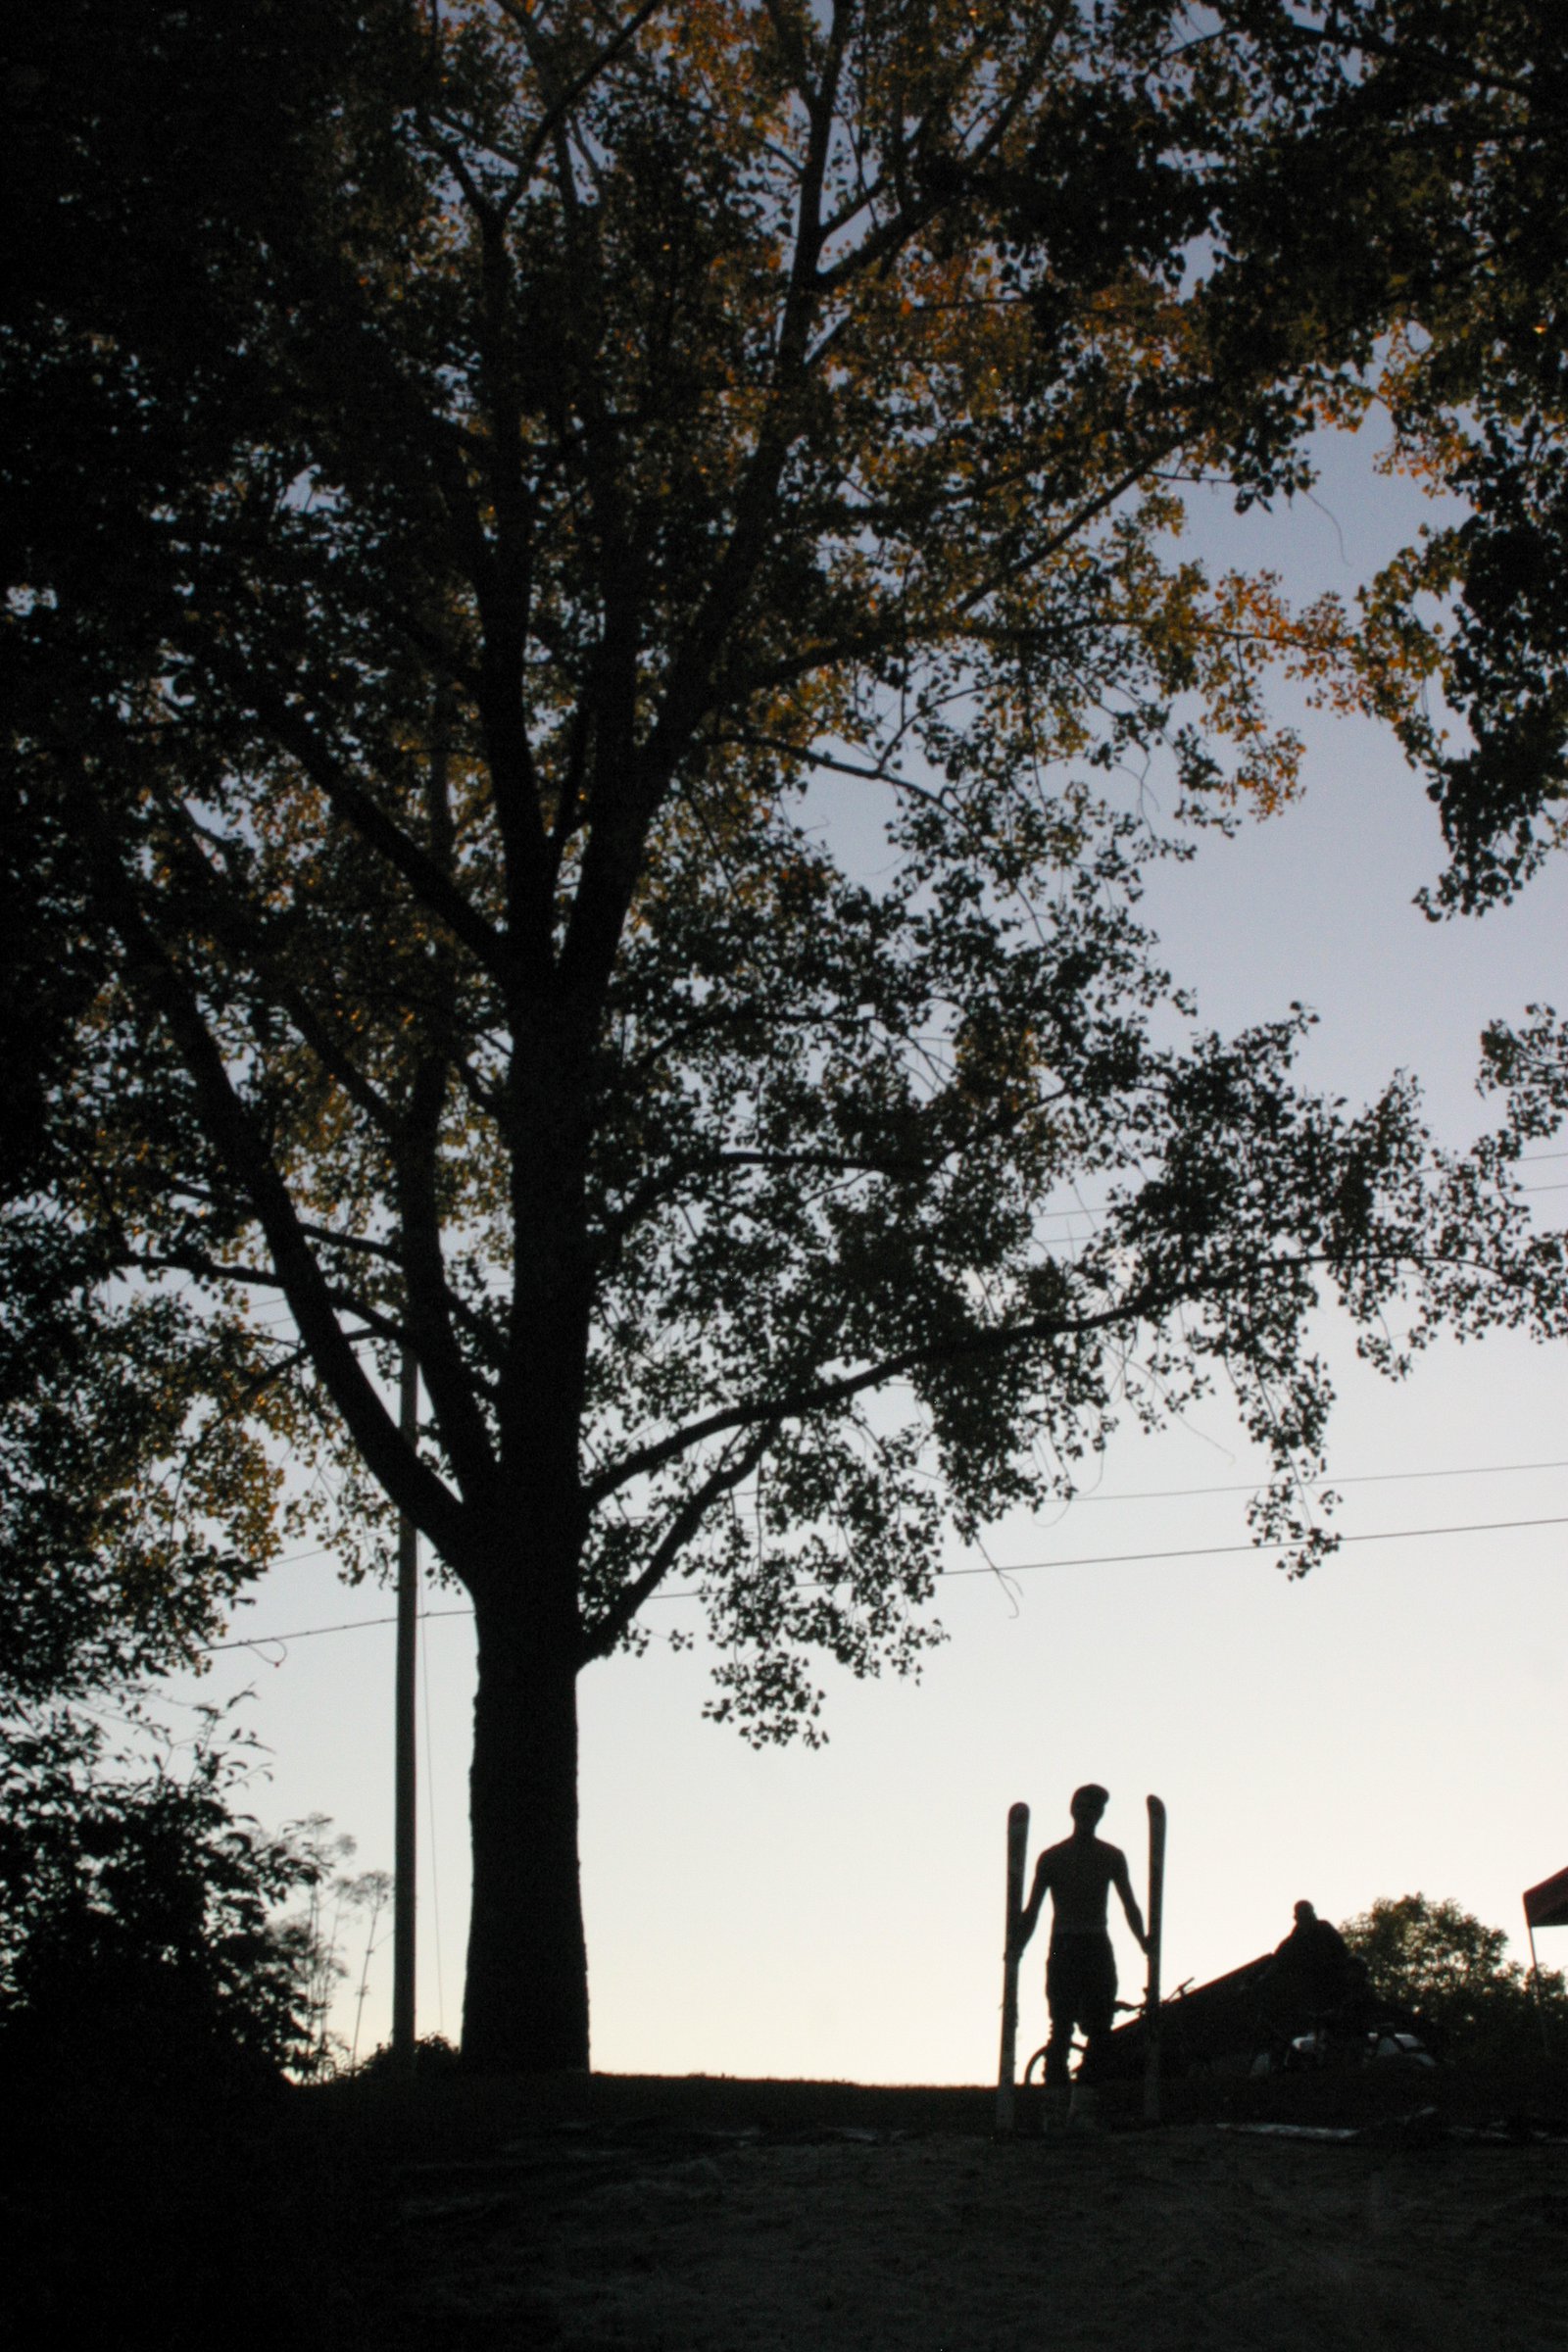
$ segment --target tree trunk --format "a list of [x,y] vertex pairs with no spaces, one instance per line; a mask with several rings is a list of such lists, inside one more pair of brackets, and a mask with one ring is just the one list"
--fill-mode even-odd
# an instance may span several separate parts
[[463,2043],[465,2064],[482,2073],[586,2071],[589,2062],[587,1970],[579,1875],[575,1664],[564,1642],[543,1642],[514,1592],[477,1606],[478,1667],[470,1787],[472,1887]]

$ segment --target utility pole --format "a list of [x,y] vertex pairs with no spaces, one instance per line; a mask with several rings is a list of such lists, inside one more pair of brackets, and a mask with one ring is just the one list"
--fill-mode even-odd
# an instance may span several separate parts
[[[395,1694],[395,1798],[392,2048],[395,2069],[402,2074],[413,2074],[416,2054],[416,1680],[418,1564],[417,1530],[406,1515],[399,1516]],[[405,1347],[402,1356],[400,1387],[400,1431],[411,1446],[417,1441],[418,1370],[413,1351]]]

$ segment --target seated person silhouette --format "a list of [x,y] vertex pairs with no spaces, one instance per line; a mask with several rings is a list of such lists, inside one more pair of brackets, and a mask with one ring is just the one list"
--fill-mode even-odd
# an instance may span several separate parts
[[1295,2034],[1323,2025],[1334,2026],[1347,2010],[1365,2006],[1365,1970],[1355,1961],[1336,1927],[1317,1916],[1313,1904],[1303,1899],[1295,1903],[1295,1927],[1276,1949],[1261,1979],[1266,2022],[1279,2034]]
[[1148,1949],[1142,1915],[1131,1886],[1123,1851],[1095,1835],[1109,1798],[1106,1789],[1091,1783],[1076,1789],[1070,1802],[1073,1835],[1040,1854],[1028,1899],[1019,1919],[1016,1947],[1020,1952],[1031,1936],[1047,1890],[1053,1897],[1053,1922],[1045,1981],[1051,2031],[1046,2050],[1045,2081],[1049,2092],[1067,2085],[1073,2031],[1081,2027],[1087,2044],[1078,2081],[1091,2086],[1102,2071],[1106,2042],[1111,2029],[1117,1985],[1115,1963],[1106,1923],[1108,1890],[1114,1885],[1133,1936],[1142,1949]]

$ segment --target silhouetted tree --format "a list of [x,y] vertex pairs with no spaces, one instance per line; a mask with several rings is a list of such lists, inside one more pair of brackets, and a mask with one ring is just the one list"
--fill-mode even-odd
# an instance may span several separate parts
[[1524,1967],[1504,1957],[1508,1938],[1503,1931],[1488,1927],[1450,1898],[1435,1900],[1419,1892],[1396,1898],[1377,1898],[1368,1911],[1341,1923],[1348,1945],[1367,1962],[1374,1989],[1384,1999],[1414,2010],[1439,2032],[1455,2054],[1494,2056],[1540,2052],[1543,2009],[1561,2045],[1568,2023],[1568,1985],[1561,1971],[1542,1970],[1539,1994]]
[[[1136,918],[1140,861],[1161,854],[1150,785],[1191,815],[1271,806],[1295,786],[1300,746],[1266,716],[1268,667],[1405,714],[1427,652],[1385,629],[1374,662],[1334,600],[1293,614],[1269,576],[1211,578],[1173,547],[1191,479],[1255,501],[1304,482],[1311,424],[1358,413],[1399,273],[1382,257],[1346,292],[1343,236],[1275,266],[1282,191],[1324,160],[1371,55],[1302,45],[1289,6],[724,0],[150,11],[82,5],[30,14],[20,185],[38,254],[3,356],[26,427],[6,458],[20,512],[6,645],[18,816],[46,880],[29,965],[61,1054],[34,1094],[47,1175],[20,1203],[88,1253],[96,1308],[118,1279],[199,1302],[172,1348],[164,1461],[189,1352],[212,1348],[221,1433],[266,1428],[332,1471],[330,1532],[363,1561],[402,1510],[473,1597],[478,1634],[466,2055],[485,2067],[585,2064],[588,2005],[576,1852],[576,1677],[639,1636],[639,1612],[675,1571],[702,1591],[720,1657],[714,1709],[760,1740],[814,1731],[813,1652],[862,1673],[918,1661],[942,1537],[1071,1485],[1122,1415],[1153,1424],[1223,1377],[1277,1468],[1256,1524],[1300,1566],[1328,1540],[1302,1495],[1320,1461],[1329,1384],[1305,1335],[1322,1288],[1344,1298],[1396,1367],[1386,1316],[1436,1242],[1426,1142],[1406,1084],[1360,1116],[1292,1088],[1300,1011],[1229,1042],[1198,1034]],[[1522,1204],[1472,1184],[1461,1200],[1467,1315],[1550,1321],[1560,1264],[1524,1249]],[[428,1404],[416,1443],[399,1433],[386,1383],[410,1349]],[[1092,1228],[1060,1229],[1086,1179],[1104,1195]]]
[[[1568,549],[1568,66],[1560,10],[1547,0],[1380,0],[1349,15],[1350,35],[1365,31],[1373,68],[1359,100],[1380,158],[1371,176],[1358,174],[1368,202],[1394,228],[1408,281],[1386,387],[1403,463],[1464,507],[1390,566],[1366,600],[1373,636],[1397,646],[1401,671],[1414,658],[1441,694],[1409,703],[1398,729],[1439,808],[1451,862],[1426,903],[1431,913],[1472,911],[1508,899],[1568,830],[1568,625],[1559,589]],[[1466,723],[1456,741],[1447,713]]]

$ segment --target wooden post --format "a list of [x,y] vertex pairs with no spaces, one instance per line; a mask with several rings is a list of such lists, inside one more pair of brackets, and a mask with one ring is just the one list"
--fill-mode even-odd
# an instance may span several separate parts
[[1148,1929],[1148,1968],[1145,2009],[1147,2045],[1144,2109],[1146,2122],[1160,2121],[1160,1980],[1163,1893],[1166,1836],[1166,1812],[1162,1800],[1152,1793],[1148,1798],[1150,1840]]
[[[399,1522],[395,1687],[395,1878],[393,1936],[392,2052],[396,2071],[412,2076],[416,2060],[416,1678],[418,1562],[417,1530],[405,1515]],[[400,1432],[411,1446],[417,1441],[418,1372],[412,1350],[404,1348],[400,1384]]]
[[1551,2053],[1551,2044],[1547,2029],[1545,2005],[1542,1994],[1540,1970],[1534,1938],[1534,1924],[1526,1907],[1527,1934],[1531,1955],[1531,1979],[1534,1990],[1544,2055],[1549,2060]]
[[1028,1805],[1020,1801],[1010,1806],[1007,1818],[1006,1877],[1004,1981],[996,2127],[999,2137],[1011,2135],[1014,2124],[1016,2049],[1018,2011],[1017,1987],[1020,1953],[1016,1938],[1023,1901],[1023,1886],[1030,1814]]

